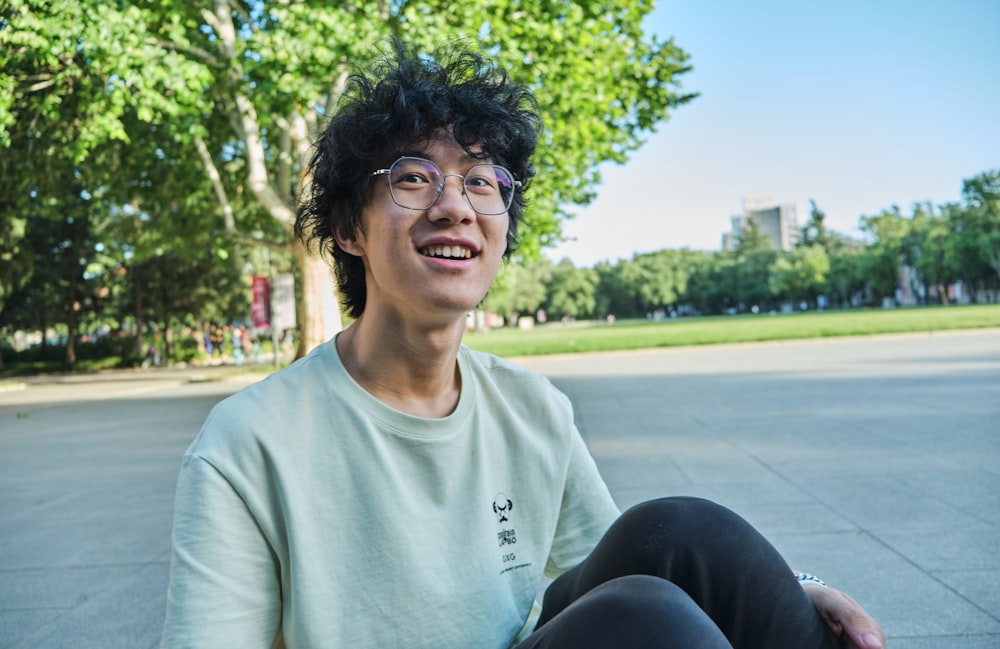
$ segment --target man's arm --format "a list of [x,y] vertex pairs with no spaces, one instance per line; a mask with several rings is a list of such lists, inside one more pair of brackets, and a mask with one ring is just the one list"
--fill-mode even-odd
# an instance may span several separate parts
[[205,460],[191,455],[185,457],[177,489],[167,612],[161,645],[165,649],[227,646],[265,649],[272,646],[279,629],[281,617],[281,595],[279,569],[268,544],[242,499],[223,476]]

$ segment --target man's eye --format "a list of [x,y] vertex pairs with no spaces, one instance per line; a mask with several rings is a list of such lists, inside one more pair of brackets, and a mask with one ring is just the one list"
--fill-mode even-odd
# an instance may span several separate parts
[[482,174],[475,175],[467,176],[465,183],[468,188],[486,191],[492,191],[496,189],[496,179]]
[[430,183],[431,181],[428,176],[415,172],[410,172],[408,173],[404,173],[397,177],[395,181],[396,183],[417,184],[421,184]]

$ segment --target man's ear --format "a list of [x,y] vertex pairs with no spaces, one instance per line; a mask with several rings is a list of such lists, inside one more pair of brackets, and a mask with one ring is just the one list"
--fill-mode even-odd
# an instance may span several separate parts
[[352,233],[347,235],[339,228],[334,228],[334,235],[337,246],[344,251],[355,256],[362,256],[363,252],[363,247],[359,244],[356,233]]

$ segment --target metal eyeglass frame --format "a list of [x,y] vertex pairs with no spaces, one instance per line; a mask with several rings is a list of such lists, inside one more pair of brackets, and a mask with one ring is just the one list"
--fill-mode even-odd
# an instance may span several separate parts
[[467,190],[466,179],[468,174],[444,174],[440,167],[431,160],[415,156],[402,156],[392,163],[389,168],[378,169],[371,172],[370,176],[389,175],[394,167],[402,160],[413,160],[428,163],[434,167],[439,173],[441,180],[437,187],[434,199],[425,207],[416,208],[400,203],[396,197],[390,177],[389,181],[390,197],[397,206],[416,211],[428,210],[435,205],[443,193],[446,179],[454,176],[462,179],[462,193],[473,210],[484,216],[494,216],[508,212],[513,202],[515,191],[522,186],[522,182],[516,179],[512,173],[505,167],[491,163],[480,163],[472,166],[469,171],[479,166],[485,166],[499,168],[506,172],[514,183],[503,210],[499,212],[483,212],[475,206]]

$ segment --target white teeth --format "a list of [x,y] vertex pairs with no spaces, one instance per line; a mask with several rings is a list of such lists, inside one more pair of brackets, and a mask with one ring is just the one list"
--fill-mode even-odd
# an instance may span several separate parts
[[423,249],[422,253],[429,256],[446,258],[465,259],[471,258],[471,251],[458,245],[453,246],[434,246]]

